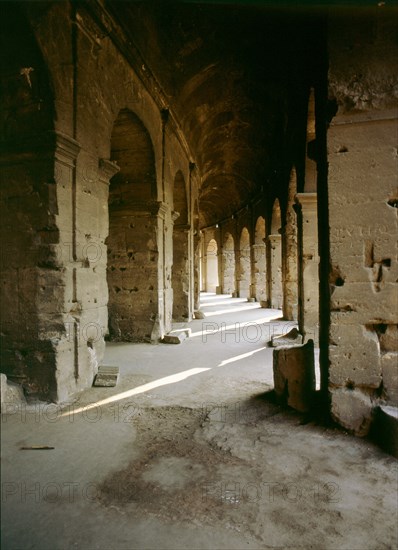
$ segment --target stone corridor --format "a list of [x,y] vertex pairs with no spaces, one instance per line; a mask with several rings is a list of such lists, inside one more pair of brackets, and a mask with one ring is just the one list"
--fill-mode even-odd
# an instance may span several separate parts
[[[111,547],[126,548],[176,545],[201,548],[319,547],[318,535],[329,549],[395,548],[397,535],[392,526],[393,457],[398,457],[398,12],[396,2],[326,0],[321,3],[261,0],[164,1],[70,0],[28,2],[8,0],[0,3],[0,230],[0,336],[1,410],[6,430],[6,544],[10,547]],[[322,507],[312,498],[301,506],[282,493],[281,509],[267,509],[268,504],[212,491],[214,484],[232,479],[234,471],[245,487],[256,480],[325,488],[342,493],[338,504],[323,494]],[[64,496],[52,506],[40,498],[35,512],[31,500],[16,502],[20,484],[32,479],[41,483],[96,483],[98,499],[84,498],[66,511]],[[242,403],[254,411],[250,423],[214,421],[212,410],[224,403]],[[32,413],[21,419],[21,410],[65,411],[86,399],[100,402],[101,421],[90,422],[98,407],[51,420]],[[26,511],[35,534],[31,544],[21,531]],[[53,438],[55,449],[22,451],[21,445],[50,445]],[[137,399],[139,414],[131,416],[124,404]],[[44,533],[51,523],[61,532],[45,541]],[[146,527],[153,521],[164,535],[157,539]],[[127,510],[137,513],[137,521],[129,527]],[[111,419],[115,413],[129,416],[129,422]],[[208,481],[209,502],[199,496]],[[129,486],[140,496],[130,503]],[[128,488],[114,496],[114,485]],[[115,387],[96,387],[103,380]],[[64,512],[71,520],[62,528]]]
[[[108,363],[121,365],[121,378],[117,388],[90,388],[63,406],[38,404],[17,408],[2,421],[3,470],[2,475],[2,548],[11,549],[27,548],[49,550],[70,548],[127,549],[238,549],[292,548],[357,549],[393,548],[397,545],[396,506],[396,459],[382,452],[372,443],[278,406],[272,398],[272,349],[263,345],[263,337],[291,330],[291,323],[280,320],[280,312],[221,295],[207,294],[202,301],[206,319],[189,322],[191,337],[180,346],[121,343],[108,343],[105,356]],[[20,450],[35,444],[47,444],[53,450]]]

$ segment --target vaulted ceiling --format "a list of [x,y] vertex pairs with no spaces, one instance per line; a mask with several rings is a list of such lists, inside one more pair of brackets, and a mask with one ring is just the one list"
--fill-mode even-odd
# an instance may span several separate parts
[[230,215],[260,193],[276,194],[291,160],[291,137],[298,133],[296,122],[305,120],[306,96],[308,89],[308,78],[302,66],[314,56],[313,37],[316,32],[307,13],[290,9],[265,8],[255,3],[248,5],[228,5],[175,2],[120,2],[110,1],[107,5],[115,15],[159,82],[171,108],[180,122],[200,172],[202,181],[200,195],[201,226],[212,224]]

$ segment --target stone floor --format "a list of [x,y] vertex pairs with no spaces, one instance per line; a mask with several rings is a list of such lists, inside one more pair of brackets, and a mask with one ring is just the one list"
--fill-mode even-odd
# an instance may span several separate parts
[[[370,443],[329,426],[324,426],[291,410],[283,410],[272,400],[272,349],[264,346],[273,334],[290,330],[293,324],[280,321],[280,311],[261,309],[258,304],[228,297],[205,294],[201,302],[206,318],[187,324],[192,336],[179,345],[108,344],[104,364],[120,366],[120,380],[115,388],[89,388],[62,407],[40,404],[17,407],[2,418],[2,548],[7,549],[226,549],[320,549],[369,550],[397,548],[397,461]],[[34,444],[54,447],[46,450],[21,450]]]

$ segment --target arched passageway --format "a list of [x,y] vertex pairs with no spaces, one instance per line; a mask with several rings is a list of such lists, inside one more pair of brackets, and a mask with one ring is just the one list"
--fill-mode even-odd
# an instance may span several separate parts
[[120,171],[111,179],[109,191],[109,235],[107,240],[108,254],[107,276],[109,296],[109,331],[111,339],[126,341],[147,341],[151,339],[151,334],[158,315],[158,253],[156,223],[156,217],[151,210],[151,203],[156,197],[156,176],[153,146],[148,132],[140,119],[132,112],[126,109],[121,111],[114,125],[111,140],[111,158],[120,166]]

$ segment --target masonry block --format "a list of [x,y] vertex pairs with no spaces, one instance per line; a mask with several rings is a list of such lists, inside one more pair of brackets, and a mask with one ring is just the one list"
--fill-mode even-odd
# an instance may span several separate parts
[[368,395],[359,390],[350,390],[345,388],[331,389],[331,412],[333,419],[345,428],[356,435],[360,436],[364,436],[368,434],[373,418],[374,405]]
[[381,358],[382,371],[383,383],[383,387],[387,401],[390,405],[398,406],[398,352],[388,352],[390,353],[383,354]]
[[273,355],[273,368],[275,393],[279,401],[301,412],[306,412],[311,408],[315,391],[314,343],[310,339],[305,345],[290,347],[281,347],[274,350]]

